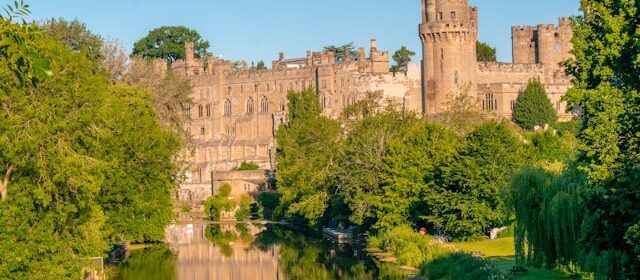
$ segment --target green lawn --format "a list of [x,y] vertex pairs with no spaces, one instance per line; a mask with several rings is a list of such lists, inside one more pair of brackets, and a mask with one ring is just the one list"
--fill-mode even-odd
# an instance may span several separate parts
[[[513,238],[501,238],[503,239],[476,241],[478,242],[460,242],[452,243],[458,248],[469,253],[476,251],[482,252],[487,259],[495,264],[496,267],[504,271],[509,271],[515,264],[515,251]],[[520,275],[515,279],[522,280],[529,280],[548,279],[552,280],[569,279],[571,275],[563,271],[559,270],[539,269],[531,267],[528,267],[528,274]]]

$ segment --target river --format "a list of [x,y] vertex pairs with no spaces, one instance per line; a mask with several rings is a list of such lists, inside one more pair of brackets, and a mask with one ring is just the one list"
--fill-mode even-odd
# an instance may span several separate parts
[[263,280],[366,279],[407,279],[406,275],[391,265],[378,263],[370,258],[357,246],[339,246],[329,241],[311,234],[304,234],[282,225],[257,223],[253,224],[240,223],[228,224],[188,224],[172,225],[166,229],[167,244],[159,245],[133,252],[126,262],[119,266],[114,279],[121,280],[139,280],[144,279],[165,280],[230,280],[259,279]]

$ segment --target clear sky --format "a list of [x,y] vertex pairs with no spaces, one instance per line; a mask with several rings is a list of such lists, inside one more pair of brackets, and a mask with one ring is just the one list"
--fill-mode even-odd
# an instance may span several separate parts
[[[210,51],[226,59],[253,61],[263,60],[269,62],[277,58],[278,52],[283,51],[288,58],[305,56],[306,50],[318,50],[327,45],[336,45],[353,42],[358,46],[368,47],[370,38],[378,38],[378,49],[393,51],[404,45],[419,54],[420,46],[417,28],[420,20],[420,0],[205,0],[26,0],[31,6],[33,20],[40,21],[51,17],[76,18],[87,24],[88,28],[104,37],[119,40],[130,50],[135,41],[144,36],[153,28],[165,25],[183,25],[196,30],[211,43]],[[470,0],[470,4],[478,6],[480,15],[480,40],[497,47],[499,61],[511,61],[511,38],[510,26],[515,25],[535,25],[539,23],[557,23],[558,16],[578,15],[579,0]],[[420,60],[420,55],[415,55],[414,61]],[[0,0],[3,4],[9,0]]]

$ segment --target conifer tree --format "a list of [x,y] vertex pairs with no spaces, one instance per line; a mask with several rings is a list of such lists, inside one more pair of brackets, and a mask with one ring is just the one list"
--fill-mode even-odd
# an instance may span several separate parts
[[543,85],[537,80],[533,80],[528,85],[526,89],[518,97],[513,112],[513,121],[523,129],[531,130],[536,126],[542,126],[546,124],[554,124],[557,120],[557,114],[551,102],[548,98]]

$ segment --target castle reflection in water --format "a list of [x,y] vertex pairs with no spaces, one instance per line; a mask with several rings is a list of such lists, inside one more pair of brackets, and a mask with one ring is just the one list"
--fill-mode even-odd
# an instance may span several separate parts
[[280,245],[275,245],[264,248],[258,248],[253,241],[264,229],[261,224],[216,224],[212,225],[200,224],[184,224],[180,225],[173,225],[167,228],[166,233],[167,241],[171,249],[176,255],[176,262],[175,266],[177,279],[184,280],[197,280],[201,279],[212,280],[258,279],[271,280],[287,279],[280,270],[278,262],[280,251]]

